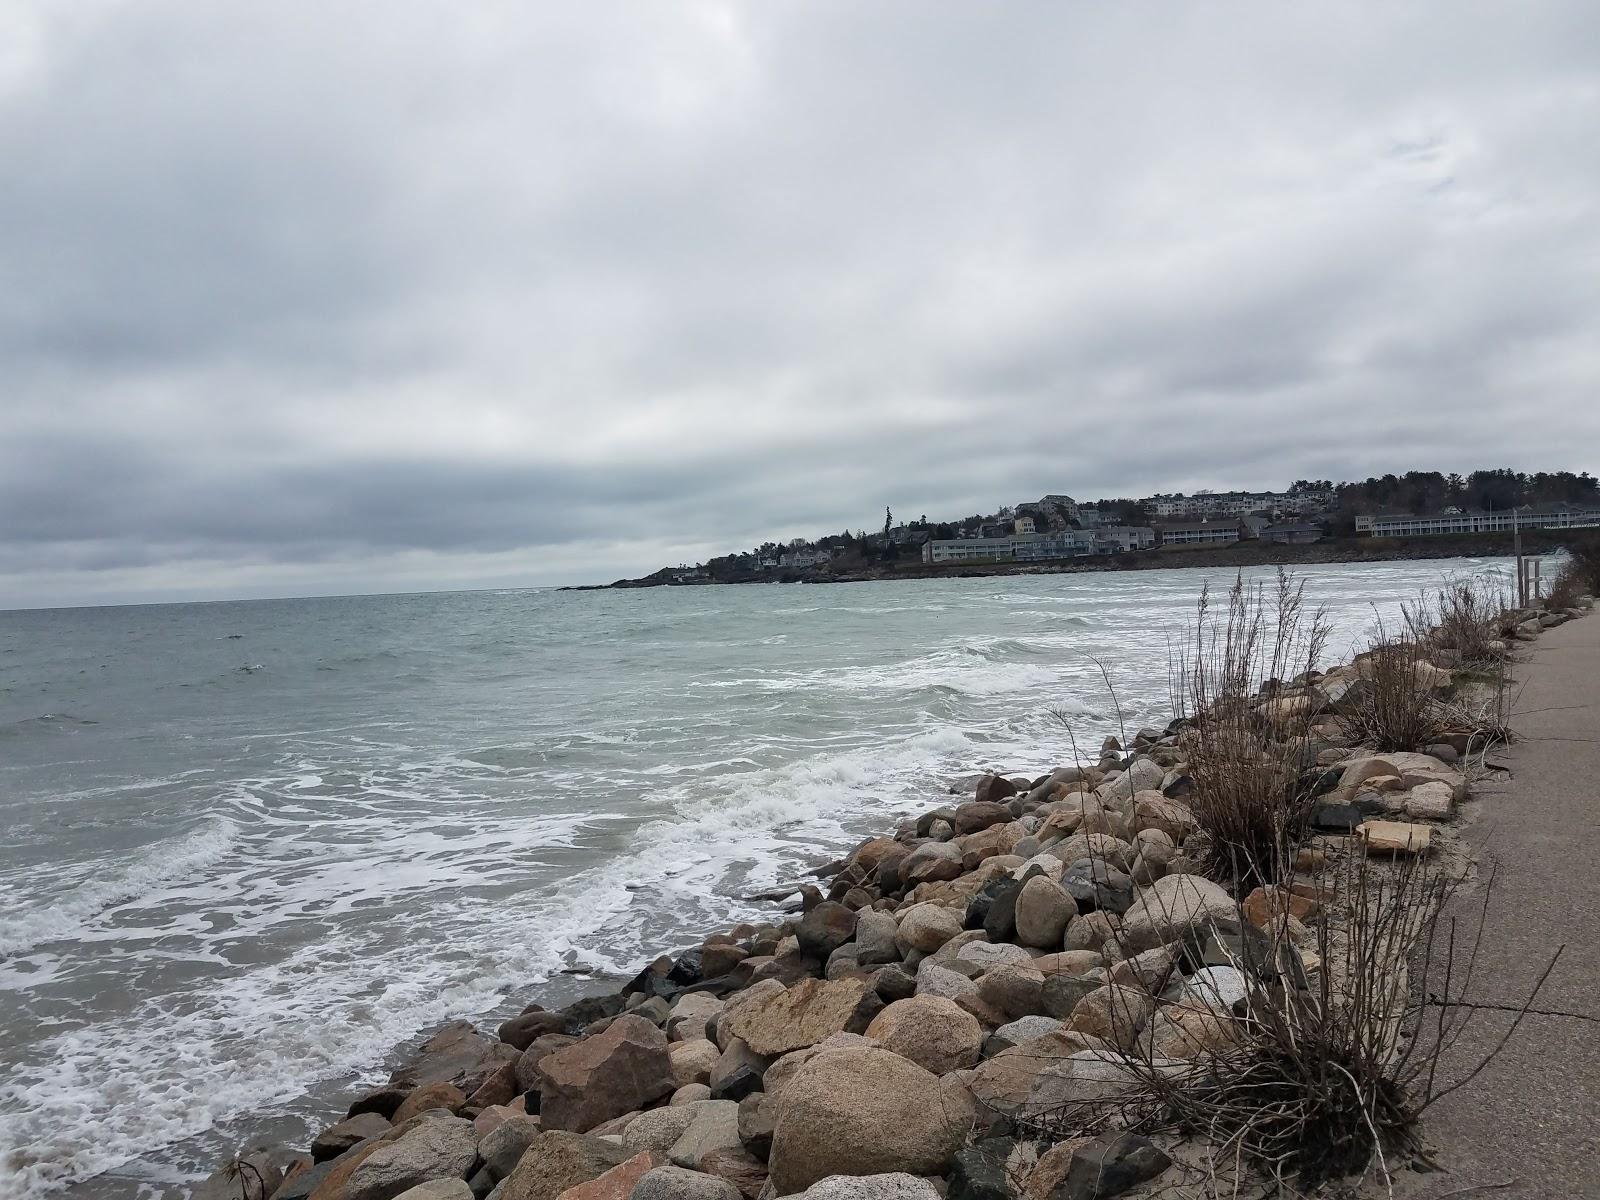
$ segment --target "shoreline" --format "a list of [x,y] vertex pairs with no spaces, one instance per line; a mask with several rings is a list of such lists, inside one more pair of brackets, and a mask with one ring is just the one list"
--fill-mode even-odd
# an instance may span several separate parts
[[[929,564],[919,562],[892,562],[836,572],[829,568],[781,569],[720,579],[677,581],[667,568],[646,576],[604,584],[570,585],[558,591],[595,591],[666,587],[695,587],[769,583],[835,583],[1093,573],[1192,568],[1212,569],[1430,560],[1450,558],[1506,557],[1514,553],[1511,534],[1449,534],[1428,537],[1326,539],[1306,546],[1245,541],[1221,547],[1177,546],[1088,558],[1022,563],[1012,562]],[[1526,530],[1523,535],[1524,553],[1552,554],[1561,551],[1594,531]]]
[[[758,900],[800,895],[798,916],[709,933],[699,946],[657,960],[618,990],[547,1011],[534,1003],[490,1033],[452,1021],[313,1141],[310,1155],[278,1146],[251,1151],[243,1171],[217,1173],[193,1194],[211,1200],[630,1200],[757,1200],[823,1186],[812,1162],[840,1167],[833,1175],[941,1176],[951,1194],[968,1195],[987,1140],[1008,1139],[1012,1155],[1031,1128],[1027,1108],[1048,1077],[1053,1098],[1077,1093],[1072,1064],[1093,1058],[1096,1098],[1139,1044],[1159,1057],[1186,1060],[1212,1045],[1238,1015],[1216,1012],[1205,989],[1240,986],[1232,956],[1170,952],[1170,936],[1202,936],[1230,908],[1247,917],[1260,891],[1230,897],[1198,874],[1185,720],[1104,745],[1098,761],[1052,768],[1037,776],[971,778],[952,800],[812,873],[822,881]],[[1326,735],[1316,764],[1336,778],[1318,810],[1346,842],[1355,824],[1391,815],[1402,828],[1449,817],[1468,784],[1448,760],[1457,746],[1388,758]],[[1328,719],[1361,683],[1360,664],[1344,664],[1254,702],[1270,725],[1288,700],[1298,716]],[[821,1137],[816,1122],[836,1119],[864,1087],[874,1101],[857,1115],[876,1130],[885,1093],[923,1098],[902,1115],[913,1149],[884,1147],[874,1134]],[[1137,1147],[1147,1165],[1183,1147]],[[1539,630],[1522,613],[1511,631],[1530,640]],[[1063,1183],[1083,1145],[1056,1160]],[[1169,902],[1190,913],[1181,929],[1169,921]],[[1362,785],[1392,776],[1397,786],[1385,794]],[[938,1096],[938,1120],[929,1125],[927,1098]]]

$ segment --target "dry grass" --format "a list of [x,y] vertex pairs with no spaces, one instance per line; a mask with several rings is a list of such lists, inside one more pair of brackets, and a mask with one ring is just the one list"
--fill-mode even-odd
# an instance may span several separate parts
[[1514,606],[1514,594],[1506,582],[1489,576],[1455,580],[1439,591],[1431,601],[1426,598],[1406,609],[1405,620],[1413,635],[1437,647],[1455,651],[1462,665],[1481,666],[1499,664],[1504,658],[1501,636],[1507,612]]
[[1351,691],[1341,721],[1348,732],[1363,744],[1380,751],[1416,751],[1439,738],[1445,727],[1432,683],[1436,668],[1427,658],[1422,644],[1414,640],[1387,640],[1381,631],[1362,659],[1363,682]]
[[1572,607],[1580,596],[1600,594],[1600,543],[1582,543],[1571,548],[1569,554],[1553,580],[1547,600],[1550,607],[1556,609]]
[[1213,615],[1208,591],[1202,592],[1190,648],[1173,673],[1175,706],[1193,716],[1182,736],[1194,790],[1187,799],[1203,836],[1199,841],[1205,870],[1216,879],[1235,882],[1247,891],[1258,882],[1271,882],[1289,847],[1297,841],[1314,797],[1301,783],[1300,756],[1316,707],[1302,689],[1284,682],[1314,669],[1327,639],[1327,623],[1322,610],[1306,611],[1302,584],[1280,570],[1274,588],[1246,584],[1239,576],[1229,592],[1224,620]]
[[[1148,1043],[1122,1057],[1126,1086],[1117,1097],[1094,1096],[1031,1116],[1029,1125],[1055,1141],[1124,1127],[1147,1135],[1167,1133],[1204,1139],[1221,1173],[1236,1180],[1257,1171],[1290,1195],[1333,1179],[1368,1175],[1389,1186],[1399,1161],[1417,1149],[1417,1121],[1431,1104],[1475,1078],[1521,1024],[1555,962],[1553,958],[1502,1040],[1453,1079],[1440,1078],[1441,1057],[1458,1039],[1476,1010],[1459,1000],[1470,983],[1484,924],[1481,916],[1466,959],[1458,959],[1455,927],[1440,917],[1459,877],[1423,858],[1373,859],[1354,847],[1316,880],[1330,908],[1308,934],[1317,959],[1306,983],[1297,987],[1288,972],[1261,968],[1300,953],[1289,920],[1281,917],[1259,936],[1266,947],[1234,962],[1250,979],[1250,994],[1231,1013],[1238,1036],[1181,1065],[1155,1057]],[[1416,962],[1417,980],[1405,969],[1408,960]]]

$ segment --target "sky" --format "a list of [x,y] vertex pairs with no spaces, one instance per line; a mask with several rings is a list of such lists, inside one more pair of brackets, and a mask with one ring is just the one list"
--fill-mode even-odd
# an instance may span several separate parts
[[601,582],[772,540],[881,525],[882,513],[952,518],[1062,491],[1083,498],[1482,467],[1596,470],[1600,438],[1600,8],[1591,1],[1199,4],[814,0],[436,3],[431,0],[0,0],[0,607]]

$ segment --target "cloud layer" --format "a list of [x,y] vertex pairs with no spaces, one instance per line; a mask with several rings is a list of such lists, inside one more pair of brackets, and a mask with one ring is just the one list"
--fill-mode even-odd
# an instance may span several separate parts
[[1600,10],[1587,3],[1202,6],[816,2],[550,5],[196,0],[14,0],[0,12],[0,545],[0,605],[599,581],[764,540],[876,523],[882,509],[953,516],[1058,490],[1088,496],[1479,466],[1590,469],[1600,437],[1600,155]]

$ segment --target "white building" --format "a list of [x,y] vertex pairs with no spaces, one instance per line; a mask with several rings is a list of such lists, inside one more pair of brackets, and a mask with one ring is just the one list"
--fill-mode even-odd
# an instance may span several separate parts
[[1115,543],[1120,551],[1127,552],[1151,548],[1156,544],[1156,532],[1152,527],[1113,525],[1100,527],[1094,531],[1099,539]]
[[1600,527],[1600,509],[1566,504],[1549,504],[1511,510],[1489,511],[1471,510],[1421,514],[1360,514],[1355,517],[1355,531],[1377,537],[1426,536],[1459,533],[1510,532],[1518,528],[1537,529]]
[[1237,542],[1240,538],[1239,524],[1227,522],[1203,522],[1159,526],[1158,531],[1161,544],[1223,544]]

